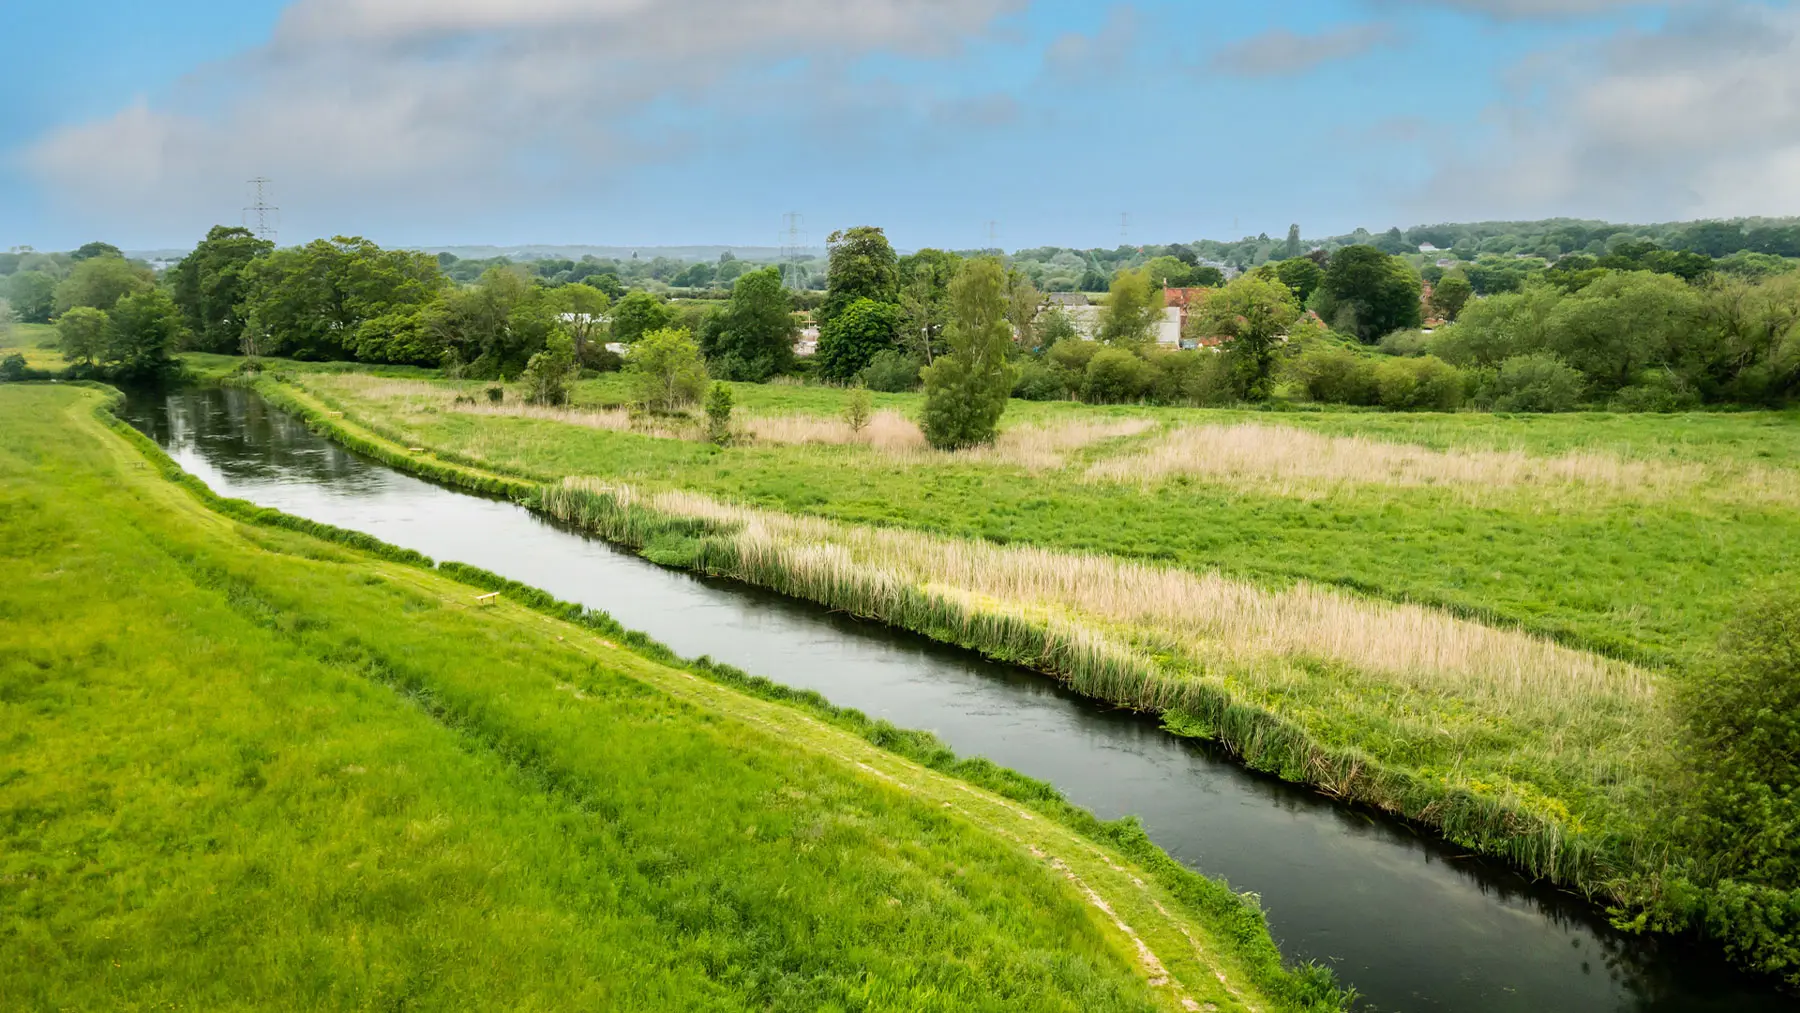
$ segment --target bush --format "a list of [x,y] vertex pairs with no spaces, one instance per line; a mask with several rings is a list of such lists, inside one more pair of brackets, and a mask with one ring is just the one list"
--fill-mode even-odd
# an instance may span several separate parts
[[1675,377],[1665,371],[1653,370],[1640,375],[1637,383],[1618,390],[1608,402],[1608,409],[1615,412],[1630,413],[1667,413],[1689,410],[1700,402],[1692,389]]
[[727,446],[731,440],[731,418],[734,405],[730,389],[724,383],[714,382],[705,403],[707,434],[709,441],[718,446]]
[[623,357],[596,342],[588,342],[582,346],[580,353],[580,364],[583,368],[599,373],[619,372],[623,367]]
[[1139,400],[1150,390],[1156,378],[1155,371],[1144,359],[1122,348],[1104,347],[1094,353],[1090,359],[1081,389],[1083,401],[1092,404],[1126,403]]
[[1244,385],[1233,369],[1230,355],[1210,350],[1177,351],[1157,349],[1149,352],[1145,358],[1154,370],[1149,396],[1159,404],[1186,404],[1200,406],[1222,406],[1242,400]]
[[1462,375],[1456,368],[1434,357],[1427,356],[1415,359],[1395,359],[1380,363],[1374,371],[1379,402],[1386,409],[1403,411],[1453,411],[1461,405],[1464,394]]
[[1676,702],[1685,731],[1684,750],[1693,786],[1693,813],[1682,824],[1698,851],[1723,879],[1706,915],[1723,938],[1749,941],[1740,944],[1764,970],[1792,970],[1800,961],[1800,950],[1793,941],[1800,922],[1793,891],[1800,878],[1800,590],[1791,584],[1750,596],[1728,626],[1713,662],[1677,685]]
[[1088,339],[1063,340],[1051,347],[1045,356],[1045,361],[1059,374],[1066,389],[1078,393],[1084,384],[1089,363],[1103,346]]
[[1069,392],[1062,375],[1059,371],[1041,361],[1032,360],[1024,363],[1021,367],[1012,392],[1013,397],[1029,401],[1048,401],[1065,399]]
[[0,360],[0,382],[15,382],[25,378],[28,372],[26,360],[22,354],[14,353]]
[[696,403],[706,391],[708,377],[698,348],[687,331],[664,329],[646,333],[632,345],[626,360],[625,372],[630,376],[633,402],[647,411],[661,413],[675,412]]
[[851,392],[844,409],[844,419],[854,433],[860,433],[870,422],[873,412],[872,398],[866,388],[857,388]]
[[532,356],[519,379],[525,390],[524,396],[527,404],[543,406],[561,406],[567,402],[568,385],[574,378],[576,370],[574,346],[570,338],[562,333],[554,333],[544,349]]
[[1375,363],[1370,359],[1347,348],[1312,349],[1293,364],[1292,371],[1308,397],[1315,401],[1328,404],[1373,405],[1378,402],[1378,388],[1375,375]]
[[870,390],[888,393],[903,393],[913,391],[919,386],[922,363],[916,358],[900,350],[888,349],[875,354],[869,362],[857,375],[862,385]]
[[1579,372],[1552,355],[1543,353],[1510,357],[1501,364],[1493,382],[1492,399],[1494,410],[1509,412],[1565,412],[1574,410],[1586,382]]
[[499,404],[503,402],[505,394],[505,388],[499,385],[493,385],[485,388],[485,393],[489,402],[493,404]]
[[1403,330],[1393,332],[1383,337],[1378,346],[1381,352],[1390,356],[1405,357],[1417,357],[1427,354],[1429,342],[1432,336],[1418,330]]

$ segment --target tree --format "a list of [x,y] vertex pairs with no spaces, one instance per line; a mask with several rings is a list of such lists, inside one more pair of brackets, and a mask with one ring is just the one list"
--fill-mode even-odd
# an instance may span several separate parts
[[871,395],[867,389],[859,387],[852,390],[846,402],[843,417],[853,433],[860,433],[869,423],[873,413],[873,407]]
[[793,315],[791,294],[784,286],[778,267],[767,267],[741,275],[734,285],[730,302],[714,327],[703,330],[702,348],[712,374],[725,379],[761,383],[774,375],[791,370],[794,361],[793,344],[797,328]]
[[1397,227],[1393,227],[1375,241],[1374,246],[1382,252],[1392,255],[1408,254],[1417,252],[1418,244],[1409,242]]
[[1275,352],[1286,333],[1299,318],[1301,311],[1292,291],[1279,280],[1248,273],[1240,277],[1210,296],[1200,308],[1195,325],[1207,335],[1224,338],[1223,353],[1228,356],[1241,395],[1251,400],[1265,400],[1270,393]]
[[577,362],[586,362],[589,356],[589,346],[598,341],[604,332],[605,318],[611,302],[607,294],[587,284],[578,282],[563,285],[552,292],[553,307],[558,314],[560,326],[571,338]]
[[265,354],[284,354],[311,360],[352,358],[362,323],[432,302],[445,289],[445,280],[433,255],[382,248],[363,238],[339,236],[329,240],[319,239],[300,247],[277,250],[251,261],[244,270],[250,281],[245,307],[245,326],[253,343]]
[[1155,286],[1147,271],[1120,271],[1113,280],[1108,301],[1101,314],[1099,337],[1103,342],[1131,347],[1142,347],[1154,339],[1154,329],[1163,317],[1163,296],[1160,288]]
[[897,302],[900,282],[898,260],[882,229],[868,226],[860,226],[832,233],[828,239],[829,260],[826,297],[818,315],[821,325],[829,324],[858,301],[864,299],[891,304]]
[[686,331],[664,328],[641,335],[627,351],[624,370],[628,378],[634,403],[644,410],[662,413],[674,412],[695,403],[706,390],[708,377],[699,349]]
[[1292,291],[1297,302],[1303,306],[1323,282],[1325,271],[1313,260],[1302,255],[1275,263],[1273,271],[1276,277]]
[[1144,264],[1142,270],[1148,274],[1153,284],[1159,287],[1184,287],[1188,285],[1193,275],[1194,267],[1172,256],[1160,256],[1151,259]]
[[[111,319],[110,337],[105,358],[114,375],[130,379],[147,379],[167,373],[175,365],[170,355],[182,335],[183,327],[180,311],[164,292],[153,288],[120,298],[109,315]],[[110,258],[97,258],[93,263]]]
[[865,298],[853,302],[834,318],[822,326],[815,361],[819,376],[829,380],[848,382],[867,366],[879,352],[896,348],[899,331],[903,325],[901,312],[898,306]]
[[206,351],[231,353],[239,348],[244,330],[244,304],[251,288],[250,263],[274,250],[274,244],[241,227],[214,226],[196,248],[168,272],[172,298],[181,311],[195,348]]
[[1126,348],[1112,347],[1100,347],[1087,361],[1080,387],[1082,399],[1091,404],[1127,403],[1137,401],[1147,393],[1155,381],[1155,370],[1141,356]]
[[1296,223],[1290,226],[1284,246],[1284,259],[1289,260],[1297,259],[1302,255],[1300,226]]
[[521,267],[495,267],[487,270],[474,286],[445,293],[425,313],[438,347],[459,361],[468,363],[467,374],[481,379],[519,375],[533,355],[545,348],[552,333],[559,328],[557,311],[549,291],[535,284]]
[[1702,317],[1699,294],[1676,277],[1648,272],[1610,273],[1559,302],[1547,323],[1549,350],[1583,373],[1603,392],[1631,385],[1641,370],[1672,364],[1680,343],[1696,330]]
[[1455,321],[1473,294],[1473,288],[1465,275],[1453,272],[1446,274],[1433,286],[1431,304],[1434,312],[1442,319],[1449,321]]
[[630,345],[646,333],[669,328],[673,322],[673,313],[663,299],[642,290],[631,292],[618,302],[614,310],[612,324],[612,336],[614,341]]
[[1013,330],[1017,346],[1027,351],[1037,348],[1036,324],[1043,307],[1044,296],[1025,273],[1014,269],[1007,272],[1007,306],[1006,317]]
[[1365,344],[1372,344],[1391,331],[1418,327],[1421,323],[1421,283],[1405,262],[1370,246],[1358,245],[1342,248],[1332,255],[1319,291],[1319,312],[1328,324],[1341,331],[1353,334]]
[[77,306],[85,306],[110,311],[123,297],[150,289],[153,284],[153,274],[148,268],[134,265],[119,257],[97,256],[76,264],[67,278],[57,284],[55,291],[55,308],[60,313]]
[[4,344],[10,341],[17,318],[9,301],[0,297],[0,344]]
[[531,357],[519,379],[525,388],[525,399],[528,405],[559,406],[566,403],[568,386],[578,369],[573,340],[565,333],[558,331],[550,335],[544,349]]
[[40,271],[28,270],[14,273],[7,283],[7,298],[22,323],[48,323],[55,311],[55,297],[56,281],[50,274]]
[[734,404],[730,389],[724,382],[714,382],[708,394],[704,408],[707,421],[707,434],[709,442],[721,447],[727,445],[731,440],[731,420]]
[[948,317],[949,285],[962,262],[960,256],[940,250],[927,248],[899,260],[900,283],[898,300],[902,315],[901,342],[921,363],[931,364],[941,345],[941,336]]
[[79,362],[90,365],[104,358],[111,340],[112,322],[106,311],[83,306],[71,308],[57,319],[58,345],[65,360],[72,363]]
[[1008,273],[997,258],[983,258],[965,263],[950,286],[950,322],[945,331],[949,352],[924,370],[925,402],[920,423],[929,444],[941,450],[954,450],[991,443],[1016,378],[1015,370],[1006,363],[1007,353],[1013,342],[1008,320]]
[[68,255],[71,261],[80,262],[99,257],[108,257],[124,259],[124,254],[118,247],[104,242],[97,241],[84,244]]

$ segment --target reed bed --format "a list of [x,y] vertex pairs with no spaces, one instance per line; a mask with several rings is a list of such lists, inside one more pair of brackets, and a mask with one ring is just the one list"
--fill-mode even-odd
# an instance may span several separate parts
[[1800,504],[1800,472],[1741,466],[1730,470],[1729,482],[1721,482],[1722,470],[1698,464],[1633,460],[1606,453],[1574,452],[1551,456],[1529,454],[1521,450],[1439,450],[1359,436],[1330,436],[1286,426],[1245,423],[1234,425],[1190,426],[1175,430],[1145,451],[1094,463],[1086,472],[1087,480],[1150,484],[1180,475],[1255,485],[1282,495],[1313,495],[1337,485],[1435,486],[1453,489],[1473,500],[1492,490],[1663,497],[1717,489],[1734,497],[1792,505]]
[[[591,479],[571,479],[545,489],[536,505],[559,518],[644,550],[653,560],[723,574],[968,646],[1060,676],[1084,694],[1168,716],[1172,727],[1216,738],[1256,767],[1429,823],[1460,843],[1516,862],[1530,871],[1600,893],[1633,858],[1619,855],[1620,837],[1582,833],[1583,818],[1599,814],[1630,823],[1657,771],[1662,718],[1654,677],[1629,665],[1563,647],[1516,630],[1491,628],[1419,607],[1375,603],[1306,584],[1275,591],[1224,578],[1116,560],[857,526],[749,509],[686,492],[647,493]],[[1577,801],[1560,797],[1572,783]]]
[[1064,466],[1068,455],[1105,440],[1142,434],[1157,425],[1153,420],[1138,418],[1063,421],[1016,426],[1001,432],[993,445],[949,454],[930,450],[918,425],[895,411],[880,411],[858,432],[841,419],[807,415],[752,416],[743,420],[743,430],[759,442],[791,444],[865,445],[908,463],[931,463],[949,461],[1014,465],[1033,470],[1052,470]]

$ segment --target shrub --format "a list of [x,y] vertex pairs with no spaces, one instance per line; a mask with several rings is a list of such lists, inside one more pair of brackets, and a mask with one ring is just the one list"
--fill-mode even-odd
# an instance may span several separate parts
[[1511,412],[1566,412],[1575,409],[1585,384],[1581,373],[1546,352],[1511,357],[1501,364],[1493,382],[1493,410]]
[[1084,384],[1089,363],[1103,346],[1093,341],[1077,339],[1060,341],[1046,353],[1045,360],[1058,373],[1066,390],[1079,392]]
[[491,385],[485,389],[485,394],[489,402],[493,404],[499,404],[503,402],[505,394],[505,388],[499,385]]
[[1464,393],[1462,375],[1456,368],[1434,357],[1427,356],[1414,359],[1393,359],[1379,364],[1374,370],[1379,402],[1385,409],[1405,411],[1453,411],[1461,405]]
[[868,390],[864,388],[854,389],[847,400],[844,412],[844,419],[854,433],[859,433],[868,425],[873,413],[872,400]]
[[1125,403],[1139,400],[1150,390],[1155,380],[1155,371],[1144,359],[1122,348],[1104,347],[1095,352],[1090,359],[1081,389],[1083,400],[1091,404]]
[[1416,357],[1426,355],[1431,336],[1419,330],[1403,330],[1393,332],[1383,337],[1378,345],[1379,351],[1390,356],[1403,357]]
[[1751,595],[1728,626],[1713,661],[1677,685],[1676,702],[1685,732],[1684,750],[1693,788],[1692,814],[1683,820],[1683,829],[1724,880],[1707,904],[1707,918],[1721,937],[1749,941],[1740,944],[1764,970],[1791,970],[1800,963],[1800,950],[1793,941],[1800,929],[1800,906],[1795,905],[1794,887],[1800,880],[1800,589],[1791,584]]
[[1155,401],[1164,404],[1188,404],[1202,406],[1216,406],[1234,403],[1243,397],[1243,379],[1234,373],[1232,356],[1211,350],[1178,351],[1158,349],[1149,351],[1145,358],[1154,370],[1149,396]]
[[1338,347],[1312,350],[1304,354],[1293,366],[1293,373],[1309,398],[1322,403],[1358,405],[1372,405],[1378,403],[1378,389],[1375,374],[1375,363],[1370,359],[1347,348]]
[[1060,372],[1041,361],[1032,360],[1024,363],[1021,367],[1012,392],[1013,397],[1030,401],[1043,401],[1060,400],[1068,397],[1068,389]]
[[1608,409],[1615,412],[1636,413],[1666,413],[1688,410],[1697,405],[1699,400],[1690,387],[1666,371],[1652,370],[1639,375],[1637,383],[1618,390],[1608,402]]
[[573,342],[567,335],[557,333],[552,335],[545,349],[532,356],[519,380],[525,387],[526,404],[546,406],[559,406],[566,403],[569,384],[576,370]]
[[731,440],[731,418],[734,405],[730,389],[724,383],[714,382],[705,402],[707,433],[709,441],[718,446],[726,446]]
[[14,353],[0,360],[0,382],[15,382],[24,378],[27,374],[27,362],[23,355],[18,353]]
[[625,371],[630,376],[633,402],[645,410],[664,413],[677,411],[697,402],[706,390],[708,378],[698,347],[685,330],[661,329],[644,334],[631,347],[626,359]]
[[918,387],[922,364],[917,358],[896,349],[888,349],[875,354],[857,376],[863,386],[870,390],[888,393],[903,393],[913,391]]

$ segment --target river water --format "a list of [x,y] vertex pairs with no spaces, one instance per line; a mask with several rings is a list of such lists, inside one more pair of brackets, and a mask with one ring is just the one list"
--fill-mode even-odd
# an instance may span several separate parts
[[219,493],[370,535],[439,559],[466,562],[600,610],[692,657],[706,655],[901,725],[932,730],[962,755],[982,756],[1054,784],[1070,799],[1107,819],[1136,814],[1156,842],[1188,866],[1259,895],[1277,942],[1290,957],[1321,960],[1380,1010],[1518,1013],[1749,1011],[1797,1010],[1800,1004],[1762,981],[1735,974],[1704,946],[1620,935],[1580,901],[1463,854],[1390,819],[1340,806],[1310,791],[1246,771],[1208,746],[1164,734],[1155,721],[1075,696],[1041,675],[744,585],[663,568],[507,503],[434,485],[358,456],[325,440],[246,390],[192,388],[130,396],[124,416]]

